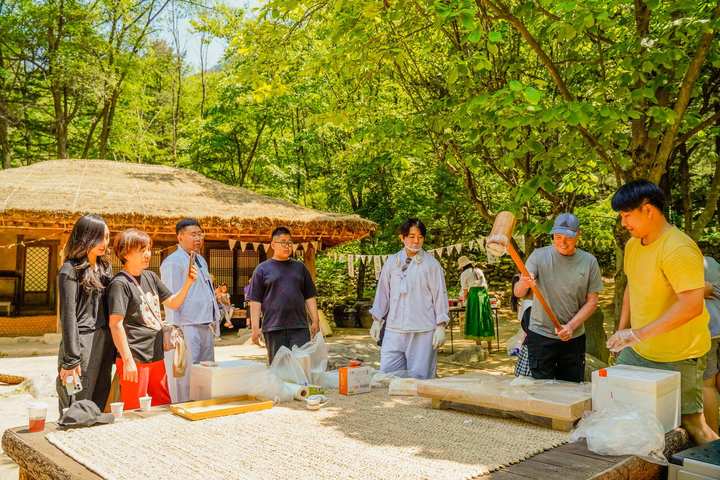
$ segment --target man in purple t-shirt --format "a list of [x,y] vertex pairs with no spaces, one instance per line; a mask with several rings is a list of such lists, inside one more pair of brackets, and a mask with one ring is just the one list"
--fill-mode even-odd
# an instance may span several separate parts
[[[273,230],[271,242],[274,257],[259,264],[253,274],[250,284],[250,291],[248,296],[252,329],[252,342],[260,346],[260,314],[263,314],[262,333],[264,337],[268,353],[268,360],[271,364],[274,356],[282,345],[290,349],[294,345],[301,346],[308,342],[319,330],[319,319],[316,300],[317,293],[311,275],[303,263],[290,258],[293,252],[293,244],[289,229],[281,226]],[[307,312],[312,322],[308,331]]]

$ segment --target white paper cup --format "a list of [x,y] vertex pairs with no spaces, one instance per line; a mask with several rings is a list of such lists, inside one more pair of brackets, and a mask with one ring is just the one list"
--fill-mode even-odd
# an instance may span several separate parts
[[124,406],[124,402],[114,402],[110,404],[111,410],[111,412],[116,419],[118,419],[122,418]]
[[47,413],[47,404],[43,402],[31,402],[28,406],[28,430],[31,432],[40,432],[44,431],[45,424]]
[[139,398],[140,407],[142,411],[146,412],[151,410],[151,405],[152,397],[150,396],[143,396]]

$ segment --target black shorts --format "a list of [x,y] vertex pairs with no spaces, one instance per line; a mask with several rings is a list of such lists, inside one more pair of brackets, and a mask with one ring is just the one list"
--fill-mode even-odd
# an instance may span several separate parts
[[586,338],[584,334],[566,342],[559,339],[551,338],[529,331],[527,336],[526,343],[528,349],[529,363],[532,377],[536,379],[554,379],[575,382],[580,382],[584,381]]

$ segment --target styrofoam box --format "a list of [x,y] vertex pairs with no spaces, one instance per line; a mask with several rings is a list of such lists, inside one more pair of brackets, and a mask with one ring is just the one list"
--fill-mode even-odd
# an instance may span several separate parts
[[[592,372],[592,407],[594,411],[609,407],[615,402],[632,405],[649,411],[655,415],[667,432],[679,426],[681,413],[681,376],[679,372],[624,365],[619,365]],[[602,371],[606,372],[605,376],[600,375]]]
[[266,365],[262,363],[244,360],[216,362],[217,366],[206,366],[199,364],[192,364],[190,374],[190,390],[189,395],[191,400],[196,401],[228,396],[243,395],[243,377],[260,369],[267,369]]

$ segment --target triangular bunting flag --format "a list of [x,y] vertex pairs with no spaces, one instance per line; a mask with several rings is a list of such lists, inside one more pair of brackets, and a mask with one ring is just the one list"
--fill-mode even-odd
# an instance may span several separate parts
[[228,240],[229,249],[232,251],[233,251],[237,242],[237,240],[231,239]]
[[241,252],[245,251],[247,244],[247,242],[244,242],[240,241],[240,248]]
[[445,251],[447,255],[451,255],[453,251],[454,246],[447,246],[449,247],[445,247]]
[[379,280],[382,268],[381,257],[379,256],[373,256],[373,260],[375,275],[375,280]]
[[439,249],[435,249],[434,251],[436,254],[438,258],[442,258],[443,254],[443,248],[437,248]]
[[354,278],[355,276],[354,263],[354,259],[353,255],[349,255],[347,256],[348,262],[348,274],[350,278]]
[[266,244],[262,244],[262,245],[264,249],[265,253],[267,253],[269,252],[271,247],[270,243],[264,243]]

